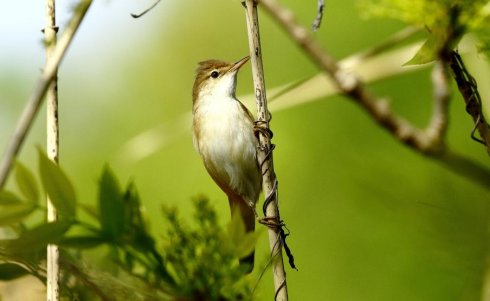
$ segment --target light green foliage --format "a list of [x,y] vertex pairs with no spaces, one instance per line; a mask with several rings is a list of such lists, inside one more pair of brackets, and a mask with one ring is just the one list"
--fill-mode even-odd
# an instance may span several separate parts
[[227,228],[227,233],[229,240],[233,243],[232,247],[236,255],[240,258],[244,258],[250,254],[253,251],[262,232],[260,231],[246,232],[244,221],[241,217],[238,207],[233,213],[232,219]]
[[0,191],[0,226],[8,225],[9,224],[18,222],[22,220],[28,216],[36,209],[36,205],[31,202],[26,202],[21,199],[11,192],[3,190],[5,191]]
[[99,201],[98,203],[99,207],[100,221],[103,233],[112,241],[117,241],[122,234],[124,226],[124,221],[122,217],[124,213],[123,194],[115,177],[111,170],[105,167],[99,182]]
[[479,49],[488,56],[490,53],[488,33],[490,29],[490,17],[489,19],[490,8],[488,0],[360,0],[365,16],[384,17],[398,19],[411,25],[422,27],[426,28],[430,35],[428,39],[417,54],[406,64],[423,64],[431,61],[444,49],[454,49],[458,44],[463,35],[467,33],[474,33],[479,39]]
[[[58,221],[50,223],[43,222],[28,228],[25,223],[33,211],[42,209],[37,205],[39,194],[34,175],[21,164],[16,164],[16,178],[22,197],[10,191],[0,191],[0,226],[18,233],[16,238],[0,240],[0,280],[10,280],[29,274],[33,275],[44,281],[45,272],[43,267],[47,244],[54,243],[62,247],[60,264],[63,272],[62,295],[68,300],[88,300],[107,299],[107,292],[111,292],[110,300],[211,300],[251,300],[251,281],[245,276],[245,267],[239,265],[238,259],[248,254],[254,249],[258,234],[246,233],[241,219],[234,219],[226,230],[219,225],[216,213],[207,200],[201,199],[195,202],[196,212],[196,228],[189,227],[178,218],[176,209],[165,209],[165,218],[168,222],[163,251],[157,247],[156,239],[149,233],[142,212],[142,205],[134,183],[129,183],[124,190],[109,166],[104,168],[99,181],[98,210],[77,204],[73,186],[64,172],[39,150],[39,173],[43,187],[62,216]],[[104,267],[86,267],[89,261],[82,251],[93,248],[104,248],[109,250]],[[79,221],[76,216],[76,206],[88,212],[95,222],[90,223]]]
[[195,213],[194,217],[197,223],[193,229],[180,221],[175,208],[164,208],[166,218],[169,222],[167,234],[168,242],[165,247],[166,259],[176,282],[177,294],[184,300],[250,300],[252,295],[250,279],[243,277],[247,268],[238,264],[238,258],[249,254],[251,250],[245,252],[237,246],[231,235],[237,234],[241,237],[245,236],[243,221],[236,217],[227,229],[236,229],[231,231],[225,231],[218,225],[216,213],[206,199],[197,199],[195,203]]
[[37,203],[39,199],[39,191],[33,174],[24,165],[19,162],[16,162],[15,169],[15,177],[17,184],[18,188],[25,198],[34,202]]
[[58,215],[62,218],[68,218],[66,219],[74,218],[76,212],[75,210],[76,198],[74,189],[71,183],[63,171],[58,166],[39,150],[39,174],[44,188],[51,201],[58,211]]

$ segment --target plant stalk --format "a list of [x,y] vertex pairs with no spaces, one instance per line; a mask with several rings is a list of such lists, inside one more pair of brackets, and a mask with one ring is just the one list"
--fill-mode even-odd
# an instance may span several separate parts
[[249,41],[250,54],[254,84],[254,88],[258,111],[257,116],[257,126],[263,129],[258,131],[260,144],[258,151],[257,158],[262,170],[263,180],[263,188],[266,199],[265,210],[266,219],[276,224],[276,226],[269,226],[268,230],[272,261],[272,268],[274,280],[275,294],[275,300],[283,301],[288,300],[288,296],[286,278],[282,254],[282,241],[280,235],[280,219],[278,206],[277,189],[277,180],[274,170],[272,153],[273,147],[271,143],[271,138],[269,126],[270,114],[268,110],[264,77],[260,40],[259,25],[257,7],[257,2],[253,0],[247,0],[241,3],[245,4],[246,12],[247,29]]

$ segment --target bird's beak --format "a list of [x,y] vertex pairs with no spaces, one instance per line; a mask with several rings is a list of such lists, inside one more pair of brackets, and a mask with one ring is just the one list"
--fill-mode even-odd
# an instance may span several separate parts
[[234,63],[232,66],[228,71],[228,72],[232,72],[239,69],[242,66],[249,60],[250,56],[247,56]]

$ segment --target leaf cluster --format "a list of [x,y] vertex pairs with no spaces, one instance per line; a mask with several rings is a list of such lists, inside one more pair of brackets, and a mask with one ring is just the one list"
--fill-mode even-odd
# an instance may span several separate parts
[[441,54],[441,51],[452,50],[457,47],[458,43],[465,34],[470,33],[474,33],[479,40],[478,48],[482,52],[490,58],[490,2],[487,0],[360,0],[360,4],[364,15],[370,17],[380,17],[397,19],[411,25],[426,28],[429,34],[429,37],[420,50],[408,64],[423,64],[431,61]]
[[[181,220],[175,208],[165,208],[163,215],[167,222],[166,235],[159,241],[149,232],[135,184],[131,182],[123,189],[109,167],[104,167],[98,183],[97,209],[78,202],[73,185],[60,167],[47,158],[43,152],[39,151],[39,174],[41,185],[57,210],[59,218],[56,222],[43,222],[30,227],[28,222],[37,210],[45,214],[45,209],[40,204],[40,189],[33,172],[18,162],[14,171],[19,194],[6,190],[0,191],[0,225],[11,237],[0,239],[0,280],[11,280],[29,274],[34,275],[44,282],[46,275],[45,267],[46,245],[55,244],[61,247],[62,292],[67,299],[88,300],[194,300],[252,300],[251,279],[246,276],[246,267],[239,265],[238,259],[252,253],[259,234],[246,233],[242,218],[233,218],[227,229],[220,225],[215,211],[204,197],[195,201],[195,227],[190,227]],[[86,254],[87,249],[107,250],[102,264],[93,263]],[[91,222],[82,221],[77,217],[80,210],[86,214]]]
[[196,208],[194,218],[197,222],[195,226],[191,227],[180,220],[175,208],[164,207],[164,213],[169,223],[167,234],[168,239],[165,245],[165,257],[172,275],[178,289],[176,293],[184,300],[250,300],[252,295],[250,279],[244,276],[248,267],[239,264],[237,258],[242,258],[250,254],[253,250],[260,232],[252,233],[246,233],[242,218],[233,218],[226,230],[219,226],[216,213],[206,199],[200,198],[194,201]]

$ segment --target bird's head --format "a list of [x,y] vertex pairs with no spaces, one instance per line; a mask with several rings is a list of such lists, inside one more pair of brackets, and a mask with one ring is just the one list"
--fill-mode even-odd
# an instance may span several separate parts
[[229,63],[218,60],[209,60],[198,63],[193,90],[193,104],[196,104],[200,96],[206,95],[227,96],[235,97],[236,83],[236,76],[239,69],[242,66],[249,60],[249,56],[248,56],[234,63]]

